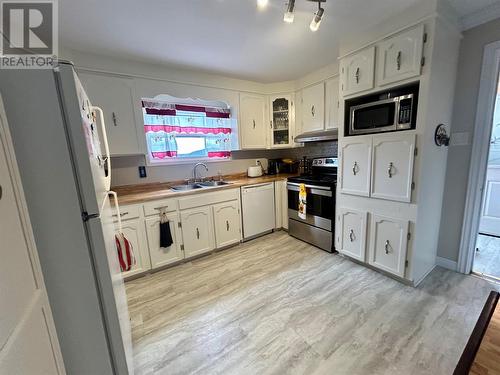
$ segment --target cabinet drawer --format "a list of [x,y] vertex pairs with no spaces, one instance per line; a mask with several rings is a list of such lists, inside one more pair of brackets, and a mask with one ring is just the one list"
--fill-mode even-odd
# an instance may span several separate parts
[[238,199],[239,193],[239,189],[228,189],[230,190],[225,190],[213,192],[202,193],[179,199],[179,207],[181,210],[210,205],[222,202]]
[[366,232],[367,228],[366,226],[367,212],[346,208],[340,208],[340,252],[361,261],[365,261],[366,251]]
[[144,212],[145,216],[148,216],[155,215],[159,214],[160,210],[164,208],[168,212],[172,212],[177,210],[177,200],[175,199],[168,199],[166,200],[162,200],[150,202],[143,205],[144,207]]
[[[139,217],[140,217],[140,205],[133,205],[121,206],[121,204],[119,208],[120,210],[120,215],[122,220],[126,220],[135,219]],[[117,218],[118,214],[116,212],[115,208],[113,208],[113,220],[117,222]]]
[[371,221],[370,236],[371,236],[369,260],[370,264],[380,269],[398,276],[404,277],[408,237],[408,231],[409,221],[373,214]]

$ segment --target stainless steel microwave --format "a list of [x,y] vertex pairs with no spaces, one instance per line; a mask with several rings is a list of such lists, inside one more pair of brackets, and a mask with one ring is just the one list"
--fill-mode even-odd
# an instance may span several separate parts
[[350,119],[348,131],[349,135],[353,135],[374,133],[400,130],[411,129],[415,111],[414,102],[414,93],[404,95],[357,105],[350,107]]

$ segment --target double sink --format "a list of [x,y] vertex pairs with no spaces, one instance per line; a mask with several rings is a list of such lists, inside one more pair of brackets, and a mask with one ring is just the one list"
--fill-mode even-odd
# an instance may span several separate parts
[[195,183],[191,183],[180,185],[173,186],[172,185],[171,190],[178,191],[185,191],[197,189],[215,187],[227,185],[231,184],[230,182],[222,181],[204,181],[206,182]]

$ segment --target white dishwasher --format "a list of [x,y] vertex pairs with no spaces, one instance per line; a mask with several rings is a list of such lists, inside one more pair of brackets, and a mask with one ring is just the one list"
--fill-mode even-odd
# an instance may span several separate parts
[[249,185],[241,187],[243,230],[243,236],[244,240],[250,239],[261,234],[272,231],[275,226],[275,213],[274,190],[274,182],[261,184]]

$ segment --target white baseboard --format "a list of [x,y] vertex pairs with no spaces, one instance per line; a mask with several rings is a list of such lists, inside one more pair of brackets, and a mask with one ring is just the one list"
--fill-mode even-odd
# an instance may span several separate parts
[[444,258],[437,256],[436,259],[436,264],[441,267],[455,271],[457,270],[457,262],[455,261],[450,260],[446,258]]

